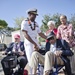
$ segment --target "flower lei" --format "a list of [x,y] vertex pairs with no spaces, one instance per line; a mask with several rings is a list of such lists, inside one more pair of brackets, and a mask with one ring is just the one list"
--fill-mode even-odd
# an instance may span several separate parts
[[28,23],[32,30],[36,30],[34,29],[39,26],[36,25],[36,23],[34,20],[34,26],[33,28],[30,20],[28,20]]

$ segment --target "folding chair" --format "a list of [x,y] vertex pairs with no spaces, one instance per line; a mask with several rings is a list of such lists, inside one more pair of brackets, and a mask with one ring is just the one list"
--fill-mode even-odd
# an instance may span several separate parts
[[[57,65],[57,59],[55,59],[55,65],[54,65],[54,69],[52,69],[49,75],[58,75],[60,70],[64,67],[64,65]],[[38,75],[42,75],[40,74],[41,73],[40,67],[43,67],[44,68],[44,65],[41,64],[38,64]],[[66,61],[64,58],[62,58],[63,60]],[[65,73],[66,74],[65,70],[64,70]],[[55,69],[55,70],[54,70]]]
[[[55,65],[54,66],[55,70],[52,70],[49,75],[58,75],[60,70],[66,65],[57,65],[57,57],[55,60]],[[61,58],[65,63],[66,61],[62,56]]]

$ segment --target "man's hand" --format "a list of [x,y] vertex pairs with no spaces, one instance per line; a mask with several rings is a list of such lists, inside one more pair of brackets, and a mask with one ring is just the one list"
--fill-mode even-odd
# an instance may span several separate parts
[[19,55],[22,56],[25,54],[23,53],[25,52],[19,51]]
[[57,50],[59,51],[55,51],[54,53],[57,57],[61,56],[62,52],[61,50]]
[[37,51],[39,50],[39,48],[35,42],[34,44],[34,50]]

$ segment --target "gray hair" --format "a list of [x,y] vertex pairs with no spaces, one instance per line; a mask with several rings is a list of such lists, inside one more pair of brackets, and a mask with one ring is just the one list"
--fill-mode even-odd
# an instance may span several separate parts
[[47,26],[51,26],[52,23],[55,27],[55,21],[49,21],[47,24]]

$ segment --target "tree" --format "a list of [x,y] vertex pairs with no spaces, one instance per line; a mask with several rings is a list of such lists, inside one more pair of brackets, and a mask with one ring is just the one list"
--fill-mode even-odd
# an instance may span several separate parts
[[[41,30],[44,34],[48,29],[48,26],[47,25],[48,21],[52,20],[55,21],[56,24],[54,25],[57,27],[61,24],[60,21],[60,14],[56,13],[58,14],[55,14],[51,16],[50,14],[46,15],[43,16],[42,24],[41,29]],[[41,42],[46,41],[40,37],[39,40],[40,38],[40,42],[43,41]]]
[[50,19],[51,21],[50,14],[47,15],[44,15],[43,17],[41,29],[42,32],[46,32],[48,29],[48,28],[47,24]]
[[60,22],[60,14],[56,13],[58,14],[55,14],[51,16],[50,14],[46,15],[43,16],[42,24],[41,29],[42,32],[46,32],[48,30],[48,26],[47,25],[48,21],[52,20],[55,21],[56,24],[55,24],[57,28],[61,23]]
[[71,15],[71,17],[69,21],[72,23],[74,29],[75,31],[75,14]]
[[55,22],[56,29],[61,23],[60,20],[60,14],[56,13],[58,14],[54,14],[52,17],[52,20],[56,21]]
[[23,17],[18,18],[20,17],[18,17],[14,19],[15,23],[15,29],[17,30],[21,28],[21,24],[22,20],[26,19]]
[[4,20],[0,20],[0,29],[6,28],[8,25],[6,21]]
[[7,27],[5,30],[13,32],[11,31],[15,31],[15,28],[11,27]]

